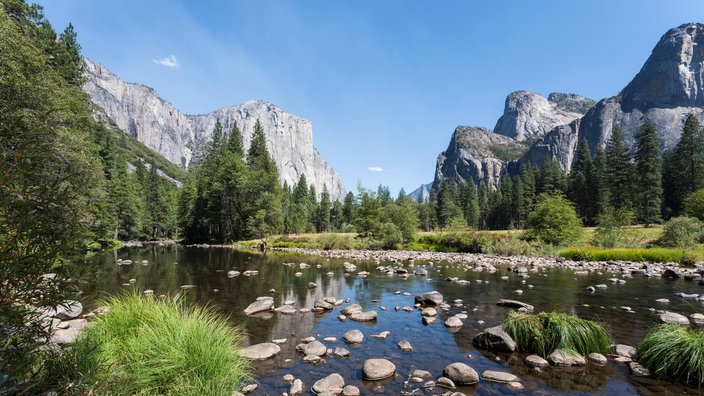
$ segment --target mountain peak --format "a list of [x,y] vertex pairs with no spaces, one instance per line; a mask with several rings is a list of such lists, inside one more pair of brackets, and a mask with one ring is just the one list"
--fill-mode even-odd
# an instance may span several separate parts
[[690,107],[704,107],[704,24],[698,23],[688,23],[669,30],[663,35],[640,71],[636,76],[621,93],[623,110],[628,112],[634,109]]

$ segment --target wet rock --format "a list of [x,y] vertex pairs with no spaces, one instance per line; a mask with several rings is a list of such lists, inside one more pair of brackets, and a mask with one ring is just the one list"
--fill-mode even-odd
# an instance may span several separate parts
[[474,336],[473,340],[473,344],[478,347],[496,352],[514,352],[517,348],[515,341],[511,338],[509,334],[504,331],[502,325],[488,328]]
[[680,276],[679,272],[672,269],[667,269],[662,273],[662,277],[664,278],[671,279],[678,279],[681,277]]
[[431,307],[426,307],[428,308],[424,308],[421,312],[421,315],[427,317],[433,316],[437,315],[437,311],[435,308]]
[[415,270],[415,275],[418,276],[428,276],[428,272],[424,267],[423,269],[422,267]]
[[375,311],[369,311],[365,312],[356,312],[350,315],[348,319],[359,322],[368,322],[377,320],[377,312]]
[[62,322],[63,329],[58,329],[53,333],[51,338],[51,342],[58,345],[64,345],[73,343],[77,339],[80,334],[81,330],[86,327],[88,323],[86,319],[74,319]]
[[303,351],[304,355],[309,356],[323,356],[326,354],[327,348],[325,345],[318,341],[313,341],[308,343]]
[[398,348],[405,352],[409,352],[413,351],[413,347],[412,346],[408,340],[403,340],[396,344],[397,348]]
[[651,376],[651,374],[650,370],[640,364],[641,363],[635,362],[630,362],[629,365],[632,374],[636,376],[647,377]]
[[334,305],[326,301],[322,300],[316,300],[314,304],[314,309],[316,308],[321,310],[328,311],[333,309]]
[[354,313],[361,312],[363,311],[363,308],[358,304],[350,304],[344,308],[339,312],[344,315],[349,316]]
[[623,344],[617,344],[615,348],[615,353],[620,356],[626,357],[631,359],[635,357],[637,351],[635,347]]
[[325,337],[323,340],[324,342],[331,343],[337,342],[337,338],[335,337]]
[[509,307],[510,308],[523,309],[527,312],[532,312],[534,311],[534,307],[532,305],[515,300],[507,299],[499,299],[495,304],[499,306]]
[[346,358],[350,356],[350,351],[345,348],[340,347],[336,347],[334,351],[334,355],[340,358]]
[[581,356],[575,352],[561,349],[557,349],[548,355],[547,359],[552,365],[559,366],[582,366],[586,365],[586,360]]
[[456,316],[452,316],[448,318],[447,318],[444,323],[446,327],[453,328],[458,328],[463,326],[463,322],[457,317]]
[[430,305],[434,306],[442,304],[444,298],[442,294],[437,291],[432,291],[430,292],[424,293],[420,295],[415,296],[415,302],[425,305]]
[[262,312],[273,310],[274,306],[274,299],[271,297],[260,297],[246,308],[245,307],[244,313],[247,315],[253,315]]
[[538,355],[530,355],[525,358],[525,362],[532,367],[543,368],[547,367],[551,364],[548,361]]
[[353,264],[348,262],[344,262],[343,265],[345,272],[355,272],[357,268],[356,265]]
[[655,300],[657,303],[664,304],[669,304],[670,302],[670,300],[666,298],[662,298]]
[[255,392],[258,387],[258,385],[256,384],[249,384],[242,388],[241,392],[244,394],[249,394]]
[[239,271],[231,270],[227,272],[227,277],[230,278],[236,277],[240,275],[240,273]]
[[696,324],[703,324],[704,322],[704,314],[698,313],[692,313],[689,318]]
[[256,344],[241,350],[240,354],[244,357],[251,360],[265,360],[273,357],[281,353],[281,348],[277,344],[271,343],[263,343],[259,344]]
[[309,363],[315,365],[319,364],[319,363],[323,362],[323,358],[322,360],[321,356],[313,355],[305,355],[303,359],[304,362]]
[[589,357],[590,362],[591,362],[598,365],[603,365],[607,364],[608,360],[607,359],[603,354],[597,353],[590,353],[588,357]]
[[317,284],[313,282],[309,282],[307,285],[307,288],[312,289],[314,289],[318,287],[318,285]]
[[376,358],[368,359],[364,362],[362,370],[363,374],[363,378],[367,380],[379,380],[393,376],[396,370],[396,366],[390,361],[386,359]]
[[299,311],[290,305],[282,305],[282,306],[275,308],[275,311],[279,313],[289,315],[293,315],[295,314]]
[[450,379],[446,377],[440,377],[435,384],[436,386],[452,390],[456,389],[456,386],[454,382]]
[[427,326],[432,324],[437,320],[436,317],[432,316],[428,317],[424,316],[423,318],[422,316],[422,323]]
[[685,316],[677,313],[671,312],[666,312],[660,315],[660,320],[665,323],[673,324],[690,325],[689,319]]
[[295,377],[291,374],[287,374],[282,377],[282,381],[290,384],[294,381]]
[[342,314],[341,314],[339,315],[338,316],[338,320],[342,322],[345,322],[347,320],[347,316],[346,316]]
[[342,393],[343,396],[359,396],[361,393],[359,388],[353,385],[348,385],[343,388]]
[[487,370],[482,373],[482,379],[489,382],[504,383],[516,382],[520,380],[518,377],[513,374],[505,372]]
[[417,369],[412,372],[412,376],[414,377],[423,378],[430,378],[432,375],[429,371]]
[[443,371],[443,376],[449,378],[453,383],[462,385],[473,384],[477,383],[479,381],[479,377],[477,373],[473,368],[468,365],[464,363],[459,362],[455,362],[445,367]]
[[590,293],[594,293],[596,290],[597,289],[593,286],[587,286],[585,289],[586,291]]
[[383,331],[380,333],[375,335],[371,335],[370,337],[376,339],[385,340],[389,335],[390,337],[391,333],[390,331]]
[[81,303],[77,301],[71,300],[67,300],[62,304],[58,305],[54,308],[49,311],[48,316],[56,318],[60,320],[68,320],[76,318],[82,313],[83,307]]
[[358,329],[354,329],[349,331],[344,334],[343,339],[348,343],[353,344],[357,344],[362,342],[364,338],[364,337],[363,333],[359,330]]
[[320,394],[324,392],[328,392],[335,389],[342,389],[345,385],[344,379],[341,375],[337,373],[333,373],[326,377],[315,382],[312,387],[312,391],[317,394]]
[[303,384],[303,382],[299,379],[295,379],[291,384],[289,391],[289,395],[291,396],[295,396],[302,395],[304,391]]

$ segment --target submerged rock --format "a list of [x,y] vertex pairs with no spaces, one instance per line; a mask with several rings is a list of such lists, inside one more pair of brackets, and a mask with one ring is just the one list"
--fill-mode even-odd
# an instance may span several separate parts
[[329,392],[339,388],[341,394],[342,389],[345,385],[344,379],[341,375],[337,373],[333,373],[326,377],[316,381],[312,387],[312,391],[317,394],[320,394],[324,392]]
[[488,328],[473,337],[473,344],[478,347],[496,352],[514,352],[517,348],[515,341],[511,338],[509,334],[505,332],[502,325]]
[[520,380],[516,375],[510,373],[490,370],[487,370],[482,373],[482,379],[489,382],[504,383],[516,382]]
[[559,366],[582,366],[586,365],[586,360],[580,355],[575,352],[561,349],[557,349],[548,355],[547,359],[552,365]]
[[443,376],[449,378],[453,383],[463,385],[474,384],[479,381],[479,377],[477,372],[473,368],[468,365],[464,363],[458,362],[449,365],[444,368],[443,372]]
[[393,376],[396,370],[396,366],[390,361],[386,359],[376,358],[368,359],[364,362],[362,370],[364,379],[369,380],[379,380]]
[[251,360],[265,360],[273,357],[281,353],[281,348],[276,344],[267,342],[250,346],[241,350],[240,354],[244,357]]
[[274,299],[271,297],[260,297],[246,308],[245,307],[244,313],[247,315],[253,315],[258,313],[263,312],[269,311],[274,309]]
[[534,308],[532,305],[515,300],[507,299],[501,299],[496,301],[495,305],[518,309],[520,311],[522,308],[526,312],[533,312]]
[[442,294],[437,291],[433,291],[425,293],[415,296],[415,302],[426,305],[430,305],[434,306],[442,304],[444,298]]
[[343,339],[348,343],[353,344],[357,344],[362,342],[364,338],[364,337],[363,333],[359,330],[355,329],[349,331],[344,334]]

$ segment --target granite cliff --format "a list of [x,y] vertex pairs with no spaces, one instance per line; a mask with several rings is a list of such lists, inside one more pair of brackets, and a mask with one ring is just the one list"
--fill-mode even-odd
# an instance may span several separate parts
[[223,125],[224,131],[229,133],[235,121],[242,133],[245,150],[249,147],[254,124],[259,119],[265,131],[267,147],[279,170],[281,183],[286,183],[290,186],[295,185],[303,173],[310,184],[314,185],[319,194],[325,185],[333,200],[342,199],[346,192],[342,179],[322,157],[313,146],[312,126],[308,120],[289,113],[269,103],[258,101],[249,101],[239,105],[227,107],[202,115],[186,115],[163,99],[151,88],[142,85],[124,82],[100,64],[84,59],[85,78],[84,89],[99,108],[97,115],[106,122],[111,122],[172,162],[185,168],[194,160],[194,156],[212,137],[212,131],[218,118]]
[[[684,120],[692,112],[704,122],[704,24],[690,23],[669,30],[664,34],[636,76],[618,95],[595,102],[579,95],[554,93],[545,98],[538,94],[522,91],[513,92],[507,96],[504,113],[497,122],[493,132],[483,128],[480,134],[457,133],[462,127],[458,127],[453,134],[447,150],[439,155],[436,170],[434,187],[447,178],[463,181],[472,179],[477,183],[483,180],[491,187],[496,187],[501,176],[507,172],[514,173],[525,163],[541,164],[548,158],[556,160],[562,169],[569,172],[573,163],[578,143],[585,137],[593,153],[598,146],[604,147],[610,137],[613,126],[617,124],[621,127],[626,143],[634,148],[641,125],[648,119],[655,123],[664,149],[673,147],[679,139]],[[522,142],[524,151],[516,153]],[[496,136],[509,138],[500,142]],[[514,155],[497,156],[501,152]]]

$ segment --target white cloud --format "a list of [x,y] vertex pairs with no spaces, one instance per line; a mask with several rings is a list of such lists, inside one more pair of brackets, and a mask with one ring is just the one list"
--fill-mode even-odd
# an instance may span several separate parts
[[167,67],[172,68],[180,67],[180,65],[177,60],[174,54],[171,55],[163,59],[154,59],[153,62]]
[[374,166],[373,167],[369,167],[368,170],[374,172],[382,172],[384,169],[380,167]]

